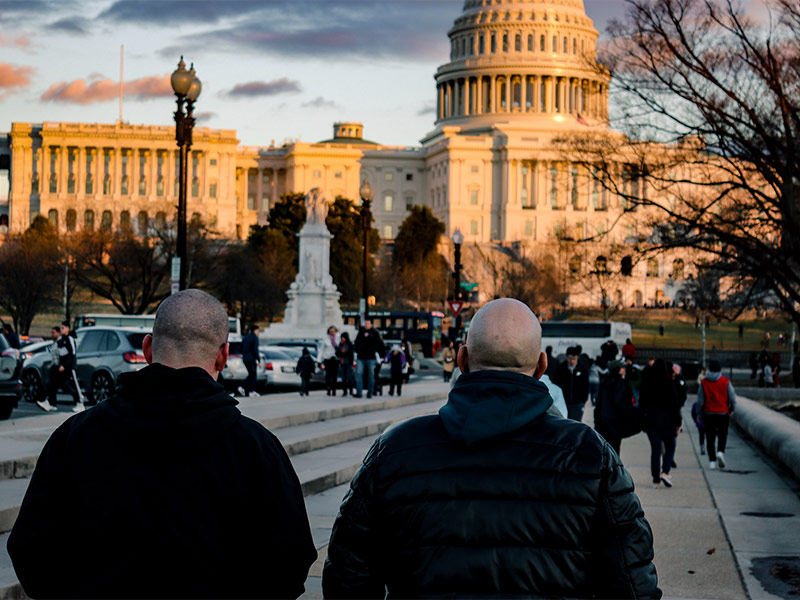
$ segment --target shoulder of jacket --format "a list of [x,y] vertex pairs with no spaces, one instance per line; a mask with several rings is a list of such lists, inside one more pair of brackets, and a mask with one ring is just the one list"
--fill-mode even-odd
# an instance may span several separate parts
[[376,441],[371,452],[365,459],[365,463],[375,461],[390,454],[412,448],[445,441],[448,439],[439,414],[414,417],[390,426]]

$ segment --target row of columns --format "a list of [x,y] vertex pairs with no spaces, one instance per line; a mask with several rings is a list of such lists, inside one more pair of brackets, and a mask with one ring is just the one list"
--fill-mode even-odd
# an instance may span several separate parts
[[[68,196],[101,198],[105,196],[123,196],[122,189],[123,176],[127,175],[128,185],[126,196],[137,197],[142,196],[152,200],[177,195],[176,184],[178,173],[178,150],[167,149],[109,148],[102,146],[62,146],[44,145],[34,156],[34,164],[38,163],[38,168],[34,168],[34,173],[39,175],[39,192],[41,196],[55,196],[62,199]],[[188,195],[192,197],[193,176],[198,177],[199,197],[206,196],[206,171],[202,157],[195,174],[193,164],[193,156],[189,157]],[[106,172],[105,155],[110,155],[108,174],[112,184],[106,195],[103,189]],[[158,172],[158,156],[163,158],[161,169],[163,194],[157,195]],[[139,194],[139,182],[143,176],[146,182],[146,192],[143,196]],[[50,181],[54,175],[56,179],[56,193],[50,193]],[[128,154],[127,168],[123,171],[122,151]],[[91,193],[87,193],[86,183],[90,175],[92,183]],[[70,176],[74,183],[74,191],[69,191]],[[143,170],[140,160],[142,153],[146,157]],[[70,172],[70,154],[74,155]],[[194,151],[191,155],[205,155]],[[86,163],[90,157],[91,163]]]
[[522,112],[556,114],[571,114],[600,119],[608,119],[608,99],[607,86],[601,82],[580,78],[545,75],[521,75],[511,74],[468,77],[449,80],[437,85],[437,120],[484,114]]
[[[244,174],[243,191],[244,204],[242,208],[247,210],[251,191],[249,178],[251,173],[255,172],[255,193],[256,205],[255,210],[260,211],[268,210],[278,202],[281,191],[279,182],[278,177],[282,170],[285,177],[285,170],[273,168],[248,168],[242,170]],[[268,195],[269,203],[266,207],[263,202],[266,192]],[[269,174],[269,183],[265,185],[263,179],[265,174]],[[269,185],[269,190],[264,189]]]
[[[545,32],[540,31],[532,32],[524,30],[492,30],[454,37],[451,41],[451,50],[450,57],[451,61],[461,58],[498,54],[545,53],[549,55],[553,53],[578,55],[578,50],[582,55],[587,38],[583,36],[579,38],[566,36],[557,31],[549,30]],[[589,48],[593,46],[589,39]]]

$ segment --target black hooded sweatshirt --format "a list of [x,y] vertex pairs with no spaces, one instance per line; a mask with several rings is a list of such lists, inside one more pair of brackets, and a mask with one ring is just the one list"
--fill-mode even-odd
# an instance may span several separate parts
[[633,489],[631,478],[610,446],[587,425],[552,415],[548,410],[553,402],[544,384],[525,374],[489,370],[462,374],[450,392],[447,404],[435,415],[419,417],[394,426],[377,439],[352,482],[334,525],[323,575],[323,591],[325,598],[382,598],[386,588],[390,598],[448,597],[453,598],[661,598],[653,562],[652,534]]
[[266,428],[241,414],[234,399],[202,369],[193,367],[177,370],[156,363],[138,372],[121,375],[113,398],[69,419],[54,432],[42,451],[7,546],[22,587],[30,597],[92,598],[255,597],[294,598],[302,594],[307,573],[316,556],[299,481],[281,444]]

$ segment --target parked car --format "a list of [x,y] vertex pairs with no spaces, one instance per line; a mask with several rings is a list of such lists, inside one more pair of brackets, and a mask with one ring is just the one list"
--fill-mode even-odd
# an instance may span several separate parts
[[22,393],[22,384],[20,378],[23,361],[18,350],[12,348],[4,335],[0,332],[0,419],[4,420],[9,418],[13,410],[17,406]]
[[35,355],[45,352],[50,352],[54,341],[52,340],[47,340],[43,341],[35,342],[24,346],[19,350],[23,360],[26,360]]
[[261,346],[260,351],[265,358],[265,367],[267,375],[267,385],[271,387],[286,387],[299,388],[301,384],[300,376],[295,372],[296,364],[302,352],[299,348],[274,346]]
[[324,365],[318,361],[318,358],[322,341],[306,340],[282,340],[273,342],[272,341],[271,345],[290,352],[291,356],[295,357],[295,366],[302,353],[303,348],[308,348],[311,358],[315,361],[316,369],[311,379],[311,386],[316,387],[325,383],[325,374]]
[[[241,338],[234,341],[229,341],[229,353],[227,363],[221,374],[222,385],[227,389],[234,390],[243,384],[248,374],[242,359],[241,348]],[[262,390],[267,386],[266,360],[262,352],[257,369],[257,381],[256,386],[257,390]]]
[[[97,326],[88,328],[82,328],[77,331],[76,373],[81,388],[86,394],[88,403],[96,403],[107,399],[113,392],[119,375],[126,372],[136,371],[147,365],[142,350],[142,341],[149,332],[140,328]],[[22,371],[23,398],[29,402],[35,402],[44,398],[49,381],[49,372],[52,361],[51,352],[41,352],[26,359]]]

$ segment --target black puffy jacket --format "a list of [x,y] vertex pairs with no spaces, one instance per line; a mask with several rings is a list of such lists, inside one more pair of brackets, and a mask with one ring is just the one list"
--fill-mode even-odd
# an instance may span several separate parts
[[351,484],[334,525],[323,575],[323,591],[326,598],[381,598],[386,587],[390,597],[546,597],[661,598],[653,560],[652,534],[633,489],[632,480],[609,445],[588,426],[547,413],[552,401],[544,385],[530,376],[500,371],[481,371],[461,375],[450,393],[448,403],[435,415],[416,418],[393,427],[377,439]]

